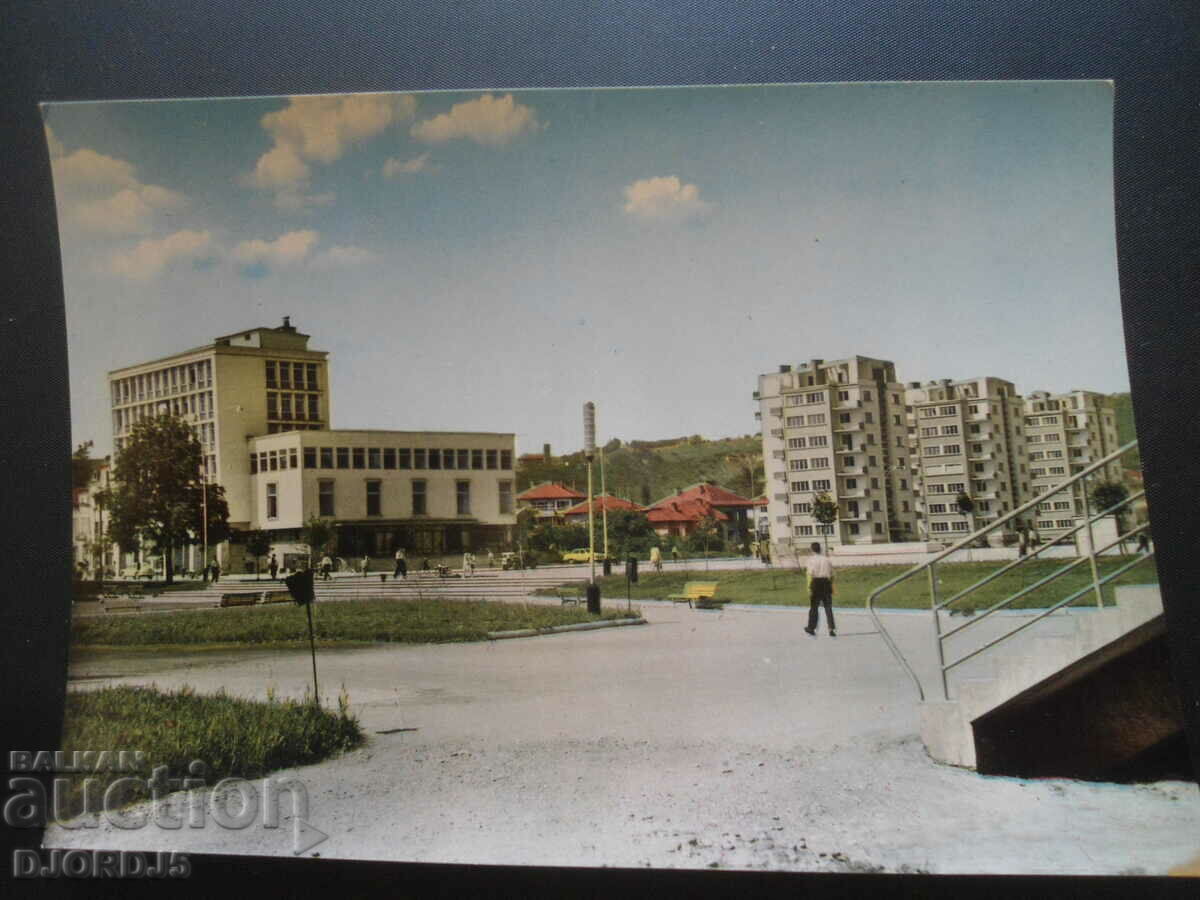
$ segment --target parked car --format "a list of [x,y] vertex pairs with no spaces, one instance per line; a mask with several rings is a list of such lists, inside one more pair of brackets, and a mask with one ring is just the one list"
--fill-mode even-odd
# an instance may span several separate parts
[[603,554],[599,552],[590,555],[588,548],[581,548],[564,552],[562,555],[562,562],[589,562],[593,557],[596,562],[603,561]]

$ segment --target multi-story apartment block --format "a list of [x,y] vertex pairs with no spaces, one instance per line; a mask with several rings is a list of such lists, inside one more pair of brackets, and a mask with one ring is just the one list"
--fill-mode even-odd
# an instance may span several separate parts
[[[905,393],[908,435],[912,449],[911,468],[917,486],[922,538],[929,540],[961,538],[1031,500],[1029,471],[1025,453],[1023,403],[1012,383],[999,378],[981,377],[958,381],[946,379],[925,384],[911,382]],[[959,497],[969,498],[970,504],[960,504]],[[996,534],[994,540],[1000,542],[1004,536]]]
[[[1033,495],[1046,494],[1059,484],[1116,450],[1119,446],[1115,414],[1108,396],[1090,391],[1074,390],[1060,395],[1041,391],[1031,393],[1023,405]],[[1078,524],[1085,512],[1083,494],[1076,490],[1072,497],[1064,493],[1050,497],[1038,505],[1034,523],[1041,538],[1052,540]],[[1122,479],[1121,465],[1115,462],[1105,467],[1104,478],[1114,481]]]
[[[514,524],[514,433],[329,430],[331,407],[326,352],[308,349],[309,336],[298,332],[286,316],[279,328],[256,328],[217,338],[209,345],[109,373],[115,452],[119,455],[133,425],[139,420],[164,413],[180,416],[191,423],[203,446],[205,477],[223,486],[234,532],[261,529],[270,533],[282,563],[295,563],[303,522],[315,515],[335,521],[340,555],[389,554],[399,546],[427,556],[509,543]],[[240,571],[242,553],[235,542],[216,553],[224,567]],[[177,550],[176,568],[199,569],[198,547]]]
[[[817,358],[795,366],[781,365],[778,372],[759,375],[757,398],[762,428],[767,504],[771,538],[778,553],[806,547],[814,539],[827,534],[830,544],[867,544],[916,539],[916,514],[906,430],[904,390],[890,361],[857,356],[829,362]],[[813,515],[814,499],[825,493],[838,503],[838,520],[831,526],[822,525]]]

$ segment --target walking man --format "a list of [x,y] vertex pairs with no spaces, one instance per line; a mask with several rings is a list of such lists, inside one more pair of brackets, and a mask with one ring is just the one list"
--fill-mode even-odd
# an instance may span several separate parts
[[393,575],[393,579],[400,577],[407,578],[407,565],[406,561],[405,550],[401,547],[396,550],[395,557],[395,569]]
[[818,606],[823,605],[829,634],[832,638],[837,635],[832,610],[833,578],[833,567],[828,557],[822,554],[820,544],[815,542],[809,546],[812,552],[807,562],[807,571],[810,599],[810,608],[808,624],[805,630],[808,635],[815,637],[818,620]]
[[278,568],[279,568],[277,559],[275,554],[273,552],[269,559],[269,571],[271,580],[273,581],[277,579]]

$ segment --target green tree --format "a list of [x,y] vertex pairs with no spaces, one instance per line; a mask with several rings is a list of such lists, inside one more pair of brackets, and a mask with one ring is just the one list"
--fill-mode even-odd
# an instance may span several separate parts
[[609,516],[609,528],[611,541],[616,545],[618,557],[623,557],[632,554],[642,554],[658,543],[658,537],[649,522],[645,513],[639,510],[621,509],[612,512]]
[[815,520],[820,524],[826,553],[828,552],[828,536],[832,531],[832,527],[838,518],[839,510],[837,502],[831,498],[829,494],[824,492],[815,496],[813,501],[812,514]]
[[[1127,500],[1129,493],[1126,487],[1118,482],[1106,481],[1098,484],[1092,489],[1091,497],[1094,505],[1093,514],[1109,509]],[[1119,536],[1125,532],[1125,525],[1124,520],[1128,507],[1124,507],[1114,512]]]
[[[192,428],[180,418],[163,415],[142,420],[134,425],[127,443],[117,456],[114,469],[114,486],[103,498],[110,515],[110,536],[125,550],[153,546],[164,558],[167,584],[173,583],[173,552],[176,548],[202,542],[201,530],[206,530],[209,544],[224,540],[228,535],[228,508],[221,485],[201,483],[202,448]],[[207,521],[204,522],[205,496],[207,500]]]
[[318,516],[313,516],[305,522],[301,533],[302,543],[307,545],[309,553],[309,568],[314,567],[315,563],[314,557],[328,553],[332,553],[336,536],[332,521]]
[[726,457],[726,461],[739,473],[740,483],[745,485],[745,496],[751,499],[757,497],[763,490],[765,486],[765,473],[761,452],[734,453]]
[[91,481],[93,470],[93,462],[90,457],[90,451],[94,444],[90,440],[80,444],[73,453],[71,461],[72,471],[72,486],[76,489],[85,489]]
[[271,538],[268,532],[260,529],[256,529],[245,533],[244,540],[246,549],[253,557],[255,564],[256,581],[258,581],[261,568],[259,564],[260,559],[269,553],[271,544]]
[[693,552],[719,551],[724,549],[724,537],[719,524],[715,517],[710,514],[706,514],[699,521],[694,529],[688,536],[686,540],[686,547]]

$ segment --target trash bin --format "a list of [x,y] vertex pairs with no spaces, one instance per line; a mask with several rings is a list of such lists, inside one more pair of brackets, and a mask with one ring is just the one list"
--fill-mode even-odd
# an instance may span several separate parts
[[594,584],[589,584],[586,589],[588,613],[597,614],[601,613],[600,594],[600,589],[598,585]]

